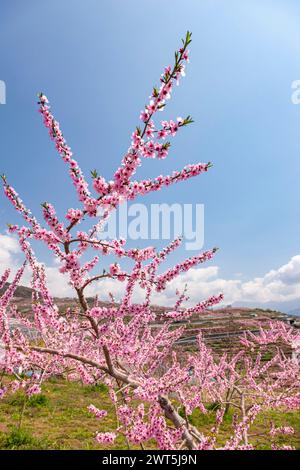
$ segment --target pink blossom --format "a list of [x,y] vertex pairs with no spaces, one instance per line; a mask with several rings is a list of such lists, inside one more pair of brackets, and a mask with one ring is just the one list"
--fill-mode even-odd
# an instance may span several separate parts
[[35,385],[30,386],[27,390],[26,392],[29,398],[30,397],[33,395],[39,394],[41,393],[41,389],[39,385],[37,384],[33,384]]
[[100,410],[93,405],[92,404],[88,406],[88,411],[93,414],[94,414],[96,418],[101,419],[107,416],[107,411],[105,410]]
[[111,444],[115,441],[116,437],[116,434],[112,432],[105,432],[103,433],[97,433],[96,438],[97,442],[102,444],[104,443]]
[[119,264],[115,263],[110,265],[110,273],[114,276],[119,274],[121,269]]

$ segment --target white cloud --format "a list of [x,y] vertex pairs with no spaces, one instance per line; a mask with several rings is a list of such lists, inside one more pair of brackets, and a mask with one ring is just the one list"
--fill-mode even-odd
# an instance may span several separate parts
[[46,275],[48,288],[53,296],[62,297],[74,297],[74,291],[68,283],[66,276],[59,272],[58,267],[54,266],[46,266]]
[[176,289],[182,289],[186,282],[188,285],[188,293],[190,297],[190,305],[194,304],[211,295],[216,295],[223,292],[224,296],[224,302],[228,304],[244,302],[249,302],[255,304],[266,304],[270,302],[285,302],[300,299],[300,255],[296,255],[286,264],[268,272],[263,277],[259,277],[246,281],[242,281],[238,279],[224,279],[219,276],[219,271],[218,267],[213,267],[193,269],[177,278],[168,285],[168,290],[158,296],[158,303],[165,305],[170,305],[174,298]]
[[[152,303],[168,306],[172,306],[176,300],[175,294],[176,290],[182,291],[185,285],[188,284],[189,305],[193,305],[198,302],[203,300],[212,295],[216,295],[223,292],[226,304],[246,302],[263,305],[272,302],[286,302],[300,299],[300,254],[294,256],[285,264],[268,272],[264,276],[244,281],[240,279],[234,274],[234,279],[225,279],[221,277],[219,267],[211,266],[205,268],[193,269],[181,275],[168,284],[165,292],[153,294]],[[18,242],[15,238],[7,234],[0,234],[0,264],[1,268],[0,275],[8,266],[14,273],[20,264],[22,259]],[[46,266],[46,272],[49,288],[53,295],[61,297],[74,295],[73,289],[68,285],[66,277],[59,272],[56,262],[51,266]],[[108,299],[109,292],[113,292],[117,299],[123,295],[126,283],[106,279],[90,285],[87,289],[87,295],[92,296],[97,294],[102,301]],[[22,281],[23,285],[30,285],[30,271],[26,269]],[[143,300],[143,293],[140,288],[135,290],[135,301]]]
[[269,302],[282,302],[294,300],[300,298],[300,255],[293,256],[289,262],[275,270],[269,271],[265,276],[251,280],[242,284],[242,290],[243,300],[248,301],[254,301],[266,303]]
[[15,263],[15,255],[20,252],[20,248],[17,240],[11,236],[10,235],[6,235],[0,234],[0,265],[1,267],[5,266],[6,267],[13,266]]

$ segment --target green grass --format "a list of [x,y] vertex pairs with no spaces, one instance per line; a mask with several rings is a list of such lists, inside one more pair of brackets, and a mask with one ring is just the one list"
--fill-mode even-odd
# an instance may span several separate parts
[[1,433],[0,438],[0,449],[22,450],[27,449],[38,450],[45,450],[49,448],[49,445],[46,439],[44,438],[39,439],[35,437],[27,430],[22,428],[18,429],[17,427],[13,427],[9,432],[5,433]]
[[[26,404],[21,429],[17,429],[24,400],[24,396],[19,392],[9,397],[4,398],[0,403],[0,449],[60,449],[64,450],[73,449],[105,449],[104,445],[97,444],[94,438],[96,432],[113,431],[117,425],[114,410],[108,395],[107,387],[103,384],[88,386],[55,378],[44,384],[42,394],[31,397]],[[296,412],[281,412],[277,410],[272,410],[258,416],[256,421],[250,432],[250,442],[260,449],[270,449],[270,439],[265,430],[269,429],[271,420],[277,426],[294,426],[295,434],[291,436],[284,436],[276,439],[277,443],[293,445],[300,450],[300,414]],[[190,418],[191,423],[200,428],[204,433],[209,432],[215,421],[215,414],[219,404],[213,403],[207,405],[207,413],[203,414],[196,410]],[[217,444],[222,445],[231,433],[232,408],[225,417]],[[108,411],[108,416],[102,420],[98,420],[88,412],[87,407],[91,404]],[[127,449],[124,438],[118,437],[114,445],[115,449]],[[155,446],[152,442],[146,448]]]
[[[43,406],[47,407],[49,403],[49,399],[47,395],[40,393],[42,394],[31,396],[27,401],[27,405],[25,406],[32,407],[43,407]],[[13,406],[18,406],[22,407],[24,402],[24,395],[20,393],[15,393],[9,400],[8,398],[8,403]]]

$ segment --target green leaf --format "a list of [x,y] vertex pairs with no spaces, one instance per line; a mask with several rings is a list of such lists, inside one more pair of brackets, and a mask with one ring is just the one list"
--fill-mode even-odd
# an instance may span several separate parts
[[194,121],[190,115],[188,115],[184,120],[182,124],[183,126],[186,125],[187,125],[194,122]]
[[91,175],[93,178],[97,178],[98,176],[97,170],[95,169],[93,170],[91,170]]
[[153,87],[153,95],[154,97],[158,97],[159,93],[158,89],[156,88],[158,87]]
[[171,145],[172,144],[168,141],[166,142],[162,145],[163,150],[164,149],[168,149]]

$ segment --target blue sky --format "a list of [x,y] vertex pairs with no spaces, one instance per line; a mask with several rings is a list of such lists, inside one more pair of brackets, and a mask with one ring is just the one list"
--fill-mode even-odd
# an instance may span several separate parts
[[[300,187],[299,182],[300,160],[300,107],[291,102],[291,83],[300,78],[300,3],[296,0],[197,0],[164,2],[73,0],[43,2],[36,0],[2,0],[0,8],[0,38],[1,56],[0,79],[5,81],[7,89],[7,104],[0,106],[1,137],[0,141],[1,173],[5,173],[30,208],[38,215],[41,202],[47,200],[54,203],[62,216],[68,207],[75,206],[75,197],[63,164],[58,157],[36,110],[36,93],[42,90],[51,101],[52,108],[77,159],[85,172],[95,168],[109,179],[130,143],[130,134],[138,123],[139,114],[164,66],[172,62],[173,54],[186,30],[192,30],[191,60],[186,76],[176,90],[162,119],[191,114],[196,121],[176,136],[168,159],[164,161],[146,161],[139,171],[140,178],[169,172],[191,162],[211,161],[215,164],[208,174],[147,197],[146,202],[180,202],[205,204],[205,248],[220,246],[216,261],[221,278],[246,282],[285,265],[300,252]],[[17,222],[17,217],[3,196],[0,206],[0,229],[4,234],[6,222]]]

